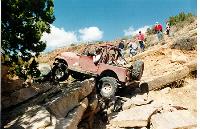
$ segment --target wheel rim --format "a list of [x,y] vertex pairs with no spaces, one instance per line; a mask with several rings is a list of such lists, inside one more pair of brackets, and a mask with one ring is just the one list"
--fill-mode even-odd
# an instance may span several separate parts
[[102,89],[101,89],[103,93],[109,94],[108,93],[112,92],[112,87],[110,83],[104,83]]
[[55,73],[57,79],[60,79],[63,75],[64,77],[64,71],[63,73],[62,68],[61,70],[60,68],[56,70]]

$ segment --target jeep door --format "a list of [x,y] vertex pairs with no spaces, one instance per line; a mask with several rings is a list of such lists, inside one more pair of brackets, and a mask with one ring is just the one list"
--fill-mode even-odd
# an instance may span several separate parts
[[99,67],[98,63],[96,66],[93,62],[93,57],[91,56],[80,56],[79,61],[79,66],[82,72],[87,72],[95,74],[97,74],[97,71]]

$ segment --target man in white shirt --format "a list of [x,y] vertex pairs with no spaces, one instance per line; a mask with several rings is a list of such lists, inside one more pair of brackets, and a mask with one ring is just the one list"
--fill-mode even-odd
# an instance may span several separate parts
[[95,65],[96,63],[96,66],[99,62],[102,56],[101,48],[100,50],[99,47],[96,51],[95,55],[93,57],[93,61]]
[[130,51],[130,56],[135,56],[137,53],[138,46],[135,42],[131,42],[129,43]]

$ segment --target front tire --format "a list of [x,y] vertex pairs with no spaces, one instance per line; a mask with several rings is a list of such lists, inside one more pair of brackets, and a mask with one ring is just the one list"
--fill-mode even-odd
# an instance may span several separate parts
[[118,84],[117,81],[117,79],[113,77],[104,77],[100,79],[99,82],[99,86],[101,89],[100,88],[100,93],[103,97],[108,98],[110,98],[114,96],[116,92]]
[[69,76],[69,74],[68,69],[66,64],[62,63],[59,63],[55,64],[55,65],[52,70],[52,74],[55,81],[65,81]]

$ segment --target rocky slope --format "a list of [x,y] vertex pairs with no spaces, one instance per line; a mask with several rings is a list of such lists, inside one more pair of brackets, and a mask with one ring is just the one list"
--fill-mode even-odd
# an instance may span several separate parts
[[[173,124],[169,128],[192,128],[196,127],[196,114],[197,110],[196,103],[196,64],[197,52],[196,48],[197,28],[197,20],[184,26],[180,30],[172,29],[173,33],[174,34],[169,37],[165,35],[163,41],[158,41],[155,35],[146,35],[147,38],[145,52],[140,53],[133,57],[129,57],[128,49],[127,48],[125,56],[130,65],[137,59],[144,61],[145,66],[143,75],[141,80],[141,84],[148,84],[152,91],[149,91],[144,94],[140,89],[133,89],[126,91],[122,91],[122,97],[126,98],[125,102],[121,102],[123,108],[119,111],[114,113],[108,113],[108,121],[104,122],[102,112],[97,112],[99,111],[98,107],[99,101],[92,92],[92,90],[83,88],[82,90],[77,90],[77,87],[86,82],[77,82],[70,84],[60,84],[58,87],[53,84],[39,84],[28,87],[23,87],[21,81],[15,85],[15,81],[6,80],[6,68],[3,73],[4,83],[9,82],[2,95],[6,95],[2,98],[3,105],[6,109],[3,110],[3,124],[4,128],[78,128],[84,129],[90,128],[103,129],[138,128],[158,128],[163,129],[163,124],[160,124],[166,120],[172,123],[175,121],[180,124]],[[81,53],[87,45],[83,44],[66,48],[58,49],[50,53],[42,55],[38,59],[40,63],[47,63],[52,64],[56,55],[65,51],[71,51]],[[119,40],[111,41],[110,43],[117,45]],[[101,44],[91,44],[91,49]],[[73,101],[73,98],[77,100],[69,106],[69,101]],[[129,39],[124,42],[128,43],[133,39]],[[71,96],[67,95],[69,89]],[[167,119],[161,119],[164,115]],[[89,86],[89,87],[94,85],[92,82]],[[173,118],[169,116],[178,116]]]

